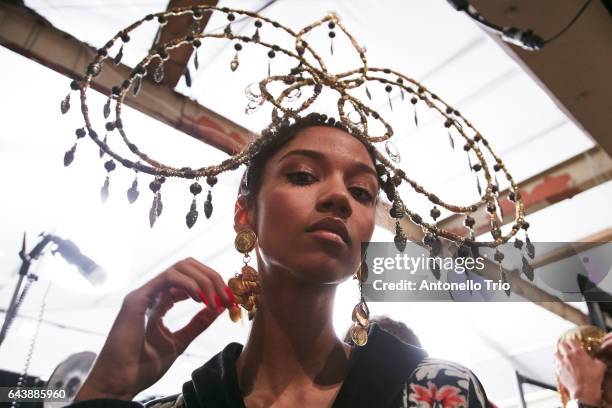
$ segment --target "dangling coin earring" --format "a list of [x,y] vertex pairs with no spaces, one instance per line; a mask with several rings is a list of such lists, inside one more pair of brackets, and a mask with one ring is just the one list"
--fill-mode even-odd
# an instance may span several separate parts
[[352,314],[352,320],[354,323],[350,330],[350,335],[353,342],[358,346],[363,346],[367,343],[368,339],[369,313],[370,315],[369,309],[362,294],[362,285],[365,280],[367,280],[367,266],[365,262],[365,256],[363,261],[362,261],[359,273],[355,276],[359,283],[360,299],[359,303],[354,308]]
[[[239,231],[234,242],[236,250],[244,255],[243,260],[244,264],[241,270],[241,273],[236,275],[228,281],[228,286],[230,287],[236,298],[237,303],[241,305],[248,311],[249,320],[253,320],[258,302],[257,296],[260,291],[258,283],[258,274],[256,270],[248,265],[251,257],[247,254],[254,248],[257,238],[255,232],[249,228]],[[234,308],[230,310],[230,315],[233,321],[237,322],[241,317],[240,309]]]

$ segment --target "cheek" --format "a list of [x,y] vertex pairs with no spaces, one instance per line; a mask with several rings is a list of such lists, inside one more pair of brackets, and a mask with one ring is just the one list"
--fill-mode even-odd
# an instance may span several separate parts
[[278,246],[290,238],[303,229],[309,212],[308,205],[309,199],[304,192],[280,188],[262,190],[258,199],[257,212],[257,227],[260,245],[265,250],[272,250],[271,246]]

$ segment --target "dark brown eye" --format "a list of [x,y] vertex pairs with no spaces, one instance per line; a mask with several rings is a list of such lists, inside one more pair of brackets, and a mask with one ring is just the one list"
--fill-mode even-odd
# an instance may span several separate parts
[[287,179],[292,183],[298,185],[308,185],[314,183],[317,179],[311,174],[307,172],[301,171],[296,172],[291,172],[286,175]]
[[366,203],[370,203],[374,201],[374,198],[371,193],[367,190],[363,188],[359,187],[353,187],[349,189],[353,195],[358,201]]

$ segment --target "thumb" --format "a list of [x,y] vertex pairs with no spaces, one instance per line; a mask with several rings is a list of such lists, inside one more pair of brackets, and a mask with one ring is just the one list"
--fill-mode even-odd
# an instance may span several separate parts
[[196,337],[209,327],[223,311],[217,312],[211,307],[206,307],[198,312],[185,326],[174,333],[174,337],[176,342],[176,346],[179,352],[182,353]]

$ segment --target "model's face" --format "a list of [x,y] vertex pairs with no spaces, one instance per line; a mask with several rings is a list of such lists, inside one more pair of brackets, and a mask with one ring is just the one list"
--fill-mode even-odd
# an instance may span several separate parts
[[270,158],[265,167],[258,196],[254,222],[258,237],[259,255],[264,264],[286,270],[300,278],[313,283],[337,283],[352,275],[360,265],[361,243],[370,240],[374,229],[378,182],[373,162],[364,145],[348,133],[334,128],[318,126],[304,129]]

